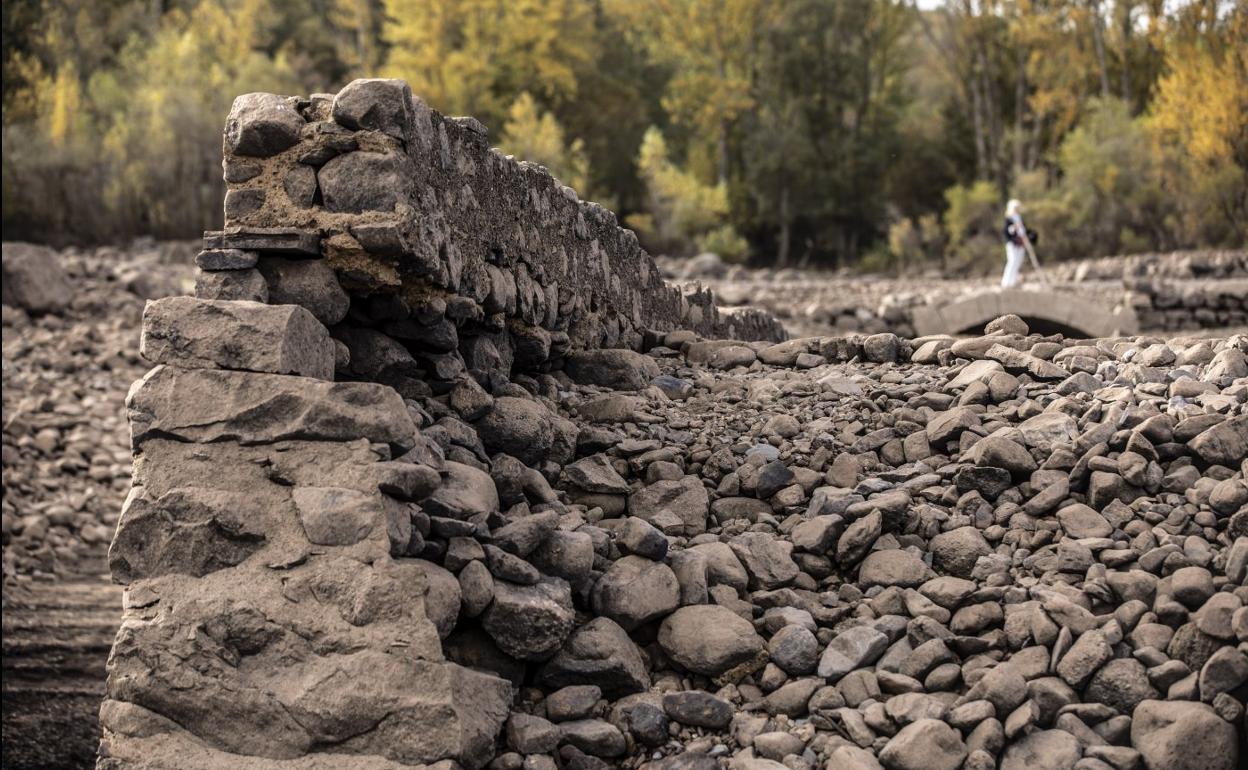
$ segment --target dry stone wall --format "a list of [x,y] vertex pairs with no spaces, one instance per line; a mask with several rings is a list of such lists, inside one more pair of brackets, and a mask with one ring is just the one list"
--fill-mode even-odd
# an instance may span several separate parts
[[[141,353],[155,368],[133,385],[127,400],[134,458],[133,482],[108,557],[114,579],[126,585],[125,616],[110,658],[99,768],[338,767],[381,768],[445,762],[476,769],[491,758],[518,683],[447,660],[441,643],[461,612],[461,581],[440,565],[465,560],[448,543],[488,556],[492,571],[509,577],[476,612],[496,647],[519,661],[550,659],[573,631],[572,591],[585,589],[595,550],[588,534],[556,531],[557,500],[543,474],[572,458],[578,428],[512,380],[553,397],[561,367],[582,382],[640,387],[657,374],[649,360],[633,351],[677,327],[747,339],[783,340],[783,327],[762,311],[719,313],[707,291],[682,292],[665,284],[647,255],[606,209],[582,201],[543,170],[490,151],[478,122],[438,116],[398,81],[372,80],[308,100],[250,93],[236,100],[225,130],[226,229],[206,234],[194,296],[151,301],[144,312]],[[639,652],[623,673],[596,672],[627,691],[645,671]],[[533,504],[533,514],[505,534],[498,489],[506,506]],[[570,659],[548,666],[550,678],[584,678],[583,663]]]
[[1248,277],[1193,281],[1169,281],[1157,279],[1124,279],[1124,284],[1128,289],[1128,301],[1135,306],[1142,328],[1171,331],[1248,326]]
[[322,256],[348,289],[376,294],[379,314],[395,315],[394,305],[402,301],[428,326],[439,313],[479,325],[486,341],[471,344],[474,356],[493,346],[505,361],[521,348],[523,358],[532,358],[533,348],[640,347],[644,331],[689,328],[707,337],[728,336],[740,339],[781,339],[783,329],[765,313],[749,310],[720,314],[705,291],[686,295],[665,283],[632,232],[619,227],[613,213],[594,203],[583,202],[542,167],[506,157],[489,148],[485,128],[473,118],[447,118],[426,107],[400,80],[359,80],[336,94],[301,99],[255,94],[239,97],[225,133],[226,230],[208,238],[212,245],[284,257]]

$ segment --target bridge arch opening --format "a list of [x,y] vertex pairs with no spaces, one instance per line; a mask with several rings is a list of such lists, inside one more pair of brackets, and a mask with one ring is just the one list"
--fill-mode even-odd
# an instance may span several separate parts
[[[1069,338],[1084,338],[1101,336],[1089,330],[1078,328],[1070,324],[1039,316],[1031,315],[1019,315],[1027,325],[1031,333],[1045,336],[1059,334]],[[956,334],[981,335],[985,333],[985,328],[991,319],[986,321],[978,322],[955,332]]]

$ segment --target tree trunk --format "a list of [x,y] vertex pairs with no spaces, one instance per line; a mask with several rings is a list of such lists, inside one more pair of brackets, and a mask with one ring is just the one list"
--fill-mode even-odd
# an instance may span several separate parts
[[990,71],[990,61],[987,55],[986,45],[981,39],[977,53],[979,76],[981,83],[982,100],[985,119],[985,140],[987,155],[987,178],[995,181],[1001,194],[1006,196],[1008,185],[1002,154],[1001,125],[1001,117],[997,106],[996,85]]
[[[718,170],[719,182],[726,185],[728,181],[729,168],[728,136],[729,130],[728,119],[726,115],[721,115],[719,121],[718,152],[719,159]],[[721,84],[727,81],[726,65],[722,53],[717,62],[717,69]]]
[[790,257],[791,243],[791,219],[789,211],[789,186],[786,180],[782,185],[780,196],[780,208],[779,212],[780,228],[777,262],[780,267],[787,266]]
[[1014,174],[1020,173],[1024,167],[1024,116],[1026,105],[1027,92],[1026,73],[1026,63],[1027,53],[1021,45],[1017,48],[1016,61],[1017,73],[1015,89],[1015,111],[1013,153]]
[[1134,115],[1133,101],[1131,91],[1131,50],[1132,22],[1131,18],[1132,4],[1129,0],[1117,0],[1120,11],[1120,32],[1122,40],[1120,83],[1122,98],[1127,105],[1130,113]]
[[356,0],[356,33],[357,56],[361,73],[368,72],[372,66],[372,55],[369,43],[369,36],[371,32],[371,17],[367,0]]
[[972,100],[972,120],[974,133],[976,156],[976,176],[980,179],[988,178],[987,149],[985,139],[985,130],[983,114],[983,101],[977,72],[973,72],[969,77]]
[[1107,98],[1111,95],[1110,89],[1103,35],[1102,18],[1100,8],[1100,0],[1090,0],[1089,4],[1092,18],[1090,20],[1092,26],[1094,47],[1099,70],[1102,97]]
[[722,184],[727,184],[728,180],[729,159],[728,140],[729,126],[726,118],[721,118],[719,127],[718,146],[718,181]]

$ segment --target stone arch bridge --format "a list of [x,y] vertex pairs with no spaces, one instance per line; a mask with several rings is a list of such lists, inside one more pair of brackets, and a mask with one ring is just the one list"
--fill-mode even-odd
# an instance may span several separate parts
[[913,309],[912,320],[916,335],[980,333],[988,322],[1003,314],[1012,313],[1022,317],[1033,331],[1049,334],[1058,333],[1076,337],[1104,337],[1137,333],[1138,325],[1134,310],[1128,306],[1113,309],[1097,298],[1059,290],[994,289],[973,294],[946,298]]

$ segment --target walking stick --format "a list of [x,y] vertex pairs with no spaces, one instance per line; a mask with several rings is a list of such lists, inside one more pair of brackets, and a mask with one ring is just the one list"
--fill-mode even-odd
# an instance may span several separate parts
[[1031,240],[1025,228],[1024,229],[1022,241],[1023,240],[1026,252],[1033,267],[1045,285],[1052,284],[1047,275],[1040,266],[1032,245]]

